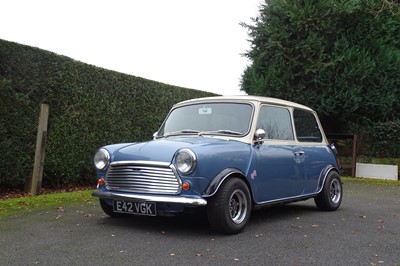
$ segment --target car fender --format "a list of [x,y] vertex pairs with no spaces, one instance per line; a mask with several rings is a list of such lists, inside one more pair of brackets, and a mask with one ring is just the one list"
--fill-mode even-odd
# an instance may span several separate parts
[[226,168],[217,175],[211,182],[203,194],[203,197],[208,198],[206,197],[211,197],[216,193],[223,182],[229,177],[234,175],[235,176],[239,177],[245,181],[251,191],[251,189],[245,175],[243,172],[235,168]]
[[322,170],[320,175],[319,182],[317,190],[317,194],[321,192],[324,186],[326,179],[328,175],[331,171],[334,171],[340,174],[340,170],[339,172],[338,169],[332,165],[328,165]]

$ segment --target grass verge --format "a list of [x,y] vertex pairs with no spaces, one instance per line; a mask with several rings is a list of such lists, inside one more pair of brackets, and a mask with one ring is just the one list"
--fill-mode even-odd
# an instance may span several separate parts
[[[31,210],[42,210],[60,207],[61,206],[63,207],[69,205],[78,205],[89,201],[93,201],[93,197],[91,195],[93,189],[88,189],[88,190],[69,192],[59,193],[40,195],[36,197],[27,196],[23,197],[8,199],[4,200],[0,200],[0,218],[18,214],[22,211]],[[347,183],[361,184],[370,185],[396,186],[400,186],[400,181],[385,180],[377,179],[361,178],[343,177],[343,181]]]
[[400,181],[398,180],[385,180],[381,179],[365,178],[356,178],[345,176],[341,178],[343,179],[343,181],[347,183],[361,184],[372,185],[377,185],[396,186],[400,186]]
[[88,190],[69,192],[59,193],[40,195],[35,197],[29,196],[22,197],[3,200],[0,200],[0,218],[18,214],[24,211],[33,210],[43,210],[66,206],[69,205],[79,205],[86,202],[93,200],[91,194],[93,190],[89,189]]

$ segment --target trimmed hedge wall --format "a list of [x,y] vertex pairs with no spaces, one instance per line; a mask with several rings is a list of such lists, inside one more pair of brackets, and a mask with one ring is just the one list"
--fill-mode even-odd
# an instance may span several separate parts
[[372,143],[373,143],[372,147],[372,151],[375,156],[380,157],[387,157],[400,158],[400,119],[388,122],[384,122],[378,123],[373,126],[371,130]]
[[43,181],[43,185],[57,186],[93,182],[94,170],[92,159],[96,149],[102,145],[120,142],[133,142],[151,139],[153,134],[159,127],[172,105],[177,102],[188,99],[215,95],[211,93],[173,86],[92,66],[78,61],[43,50],[6,41],[0,39],[0,160],[2,164],[0,171],[0,186],[22,186],[32,173],[38,118],[41,103],[48,103],[50,107],[49,124]]

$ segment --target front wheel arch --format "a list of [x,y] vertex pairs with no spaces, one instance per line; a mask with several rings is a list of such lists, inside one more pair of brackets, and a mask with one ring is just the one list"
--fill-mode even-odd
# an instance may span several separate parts
[[251,187],[244,173],[239,170],[235,168],[226,168],[213,178],[211,182],[205,191],[204,190],[203,197],[207,198],[212,196],[218,191],[222,183],[226,180],[230,178],[239,178],[243,180],[246,184],[250,190],[251,195],[252,194]]

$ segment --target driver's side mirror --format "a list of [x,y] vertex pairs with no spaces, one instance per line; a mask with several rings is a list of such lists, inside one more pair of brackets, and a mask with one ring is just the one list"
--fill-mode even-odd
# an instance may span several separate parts
[[255,132],[254,137],[255,141],[257,144],[261,144],[263,143],[263,139],[265,139],[266,135],[266,133],[264,129],[257,129]]

